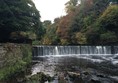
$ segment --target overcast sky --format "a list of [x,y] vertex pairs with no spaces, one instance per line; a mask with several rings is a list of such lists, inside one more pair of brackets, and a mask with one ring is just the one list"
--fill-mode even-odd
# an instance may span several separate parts
[[68,1],[70,0],[33,0],[35,4],[37,9],[40,11],[41,19],[42,21],[46,20],[50,20],[52,21],[55,19],[53,18],[59,17],[63,15],[65,15],[65,9],[64,11],[65,5],[64,4]]

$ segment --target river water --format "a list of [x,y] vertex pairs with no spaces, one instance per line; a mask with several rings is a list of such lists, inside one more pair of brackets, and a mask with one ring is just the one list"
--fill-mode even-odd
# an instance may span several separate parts
[[[111,48],[111,46],[81,46],[83,47],[77,46],[35,46],[33,50],[34,57],[33,62],[37,62],[37,64],[33,65],[32,70],[32,75],[39,73],[37,72],[42,72],[47,75],[54,77],[54,80],[51,82],[50,83],[118,83],[118,53],[117,55],[118,50],[118,46]],[[50,82],[46,81],[45,83],[49,83]]]

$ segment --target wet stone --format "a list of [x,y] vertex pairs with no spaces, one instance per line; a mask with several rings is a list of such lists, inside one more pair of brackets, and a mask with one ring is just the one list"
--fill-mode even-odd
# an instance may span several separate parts
[[[42,64],[41,62],[36,65],[31,69],[33,69],[32,71],[36,73],[36,72],[40,72],[40,71],[45,73],[46,74],[50,74],[48,75],[54,76],[54,80],[50,83],[118,83],[114,79],[109,77],[110,76],[109,73],[113,73],[112,71],[106,72],[104,74],[104,71],[111,69],[115,67],[116,67],[115,71],[116,69],[117,71],[117,65],[115,65],[115,66],[111,64],[112,63],[107,61],[103,62],[100,63],[99,61],[98,63],[87,59],[87,61],[84,57],[84,59],[75,57],[48,57],[47,59],[47,56],[45,60],[42,60]],[[47,81],[46,83],[48,83]]]

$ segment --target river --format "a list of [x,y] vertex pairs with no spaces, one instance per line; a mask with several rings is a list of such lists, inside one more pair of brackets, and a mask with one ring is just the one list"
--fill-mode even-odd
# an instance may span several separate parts
[[31,71],[32,71],[32,75],[36,74],[39,72],[43,72],[43,73],[52,77],[54,77],[54,80],[51,82],[46,81],[45,83],[118,83],[118,46],[111,47],[111,46],[73,46],[35,46],[33,49],[33,62],[37,62],[34,66],[33,64]]

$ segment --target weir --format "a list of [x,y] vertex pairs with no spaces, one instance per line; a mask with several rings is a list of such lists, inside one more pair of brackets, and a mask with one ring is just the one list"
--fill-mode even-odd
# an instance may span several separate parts
[[118,46],[33,46],[33,57],[45,56],[45,55],[49,56],[47,55],[107,55],[118,54]]

